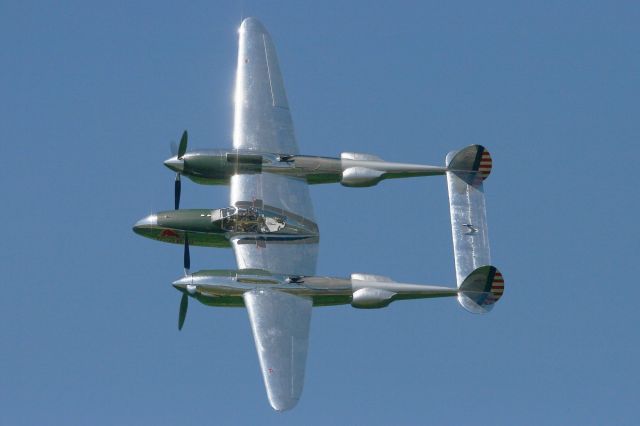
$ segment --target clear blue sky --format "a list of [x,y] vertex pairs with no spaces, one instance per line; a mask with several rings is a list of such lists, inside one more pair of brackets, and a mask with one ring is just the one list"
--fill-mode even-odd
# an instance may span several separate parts
[[[634,424],[637,412],[640,347],[636,306],[640,295],[637,184],[640,82],[640,7],[637,2],[390,2],[385,6],[346,1],[218,2],[1,2],[0,7],[0,126],[2,162],[0,341],[0,424],[379,424]],[[314,310],[305,391],[297,408],[279,415],[267,403],[245,309],[214,309],[192,302],[184,331],[176,331],[180,295],[169,284],[182,274],[181,248],[139,238],[129,228],[140,217],[172,206],[173,174],[162,166],[170,141],[189,128],[192,148],[231,146],[233,85],[239,20],[250,15],[259,17],[270,30],[279,53],[301,152],[332,156],[346,150],[371,153],[387,159],[441,164],[447,151],[478,142],[490,148],[495,168],[486,185],[492,257],[507,279],[505,296],[489,316],[469,315],[451,299],[398,302],[383,310],[359,311],[347,306]],[[433,179],[383,182],[379,187],[357,190],[334,186],[313,187],[312,195],[322,235],[318,273],[343,277],[355,271],[383,274],[404,281],[454,285],[454,272],[445,181]],[[222,207],[228,204],[228,189],[183,184],[183,207]],[[235,268],[231,251],[193,248],[192,268]]]

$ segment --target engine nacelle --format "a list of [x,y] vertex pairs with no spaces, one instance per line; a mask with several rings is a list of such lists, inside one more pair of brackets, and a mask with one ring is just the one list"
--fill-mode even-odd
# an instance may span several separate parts
[[227,179],[234,174],[239,172],[246,173],[260,173],[262,170],[263,154],[259,153],[254,153],[237,150],[230,151],[226,150],[208,150],[204,151],[193,151],[187,154],[183,157],[184,165],[183,173],[189,177],[209,179]]
[[341,184],[348,187],[366,187],[373,186],[380,182],[384,173],[385,172],[363,167],[351,167],[346,169],[342,173]]

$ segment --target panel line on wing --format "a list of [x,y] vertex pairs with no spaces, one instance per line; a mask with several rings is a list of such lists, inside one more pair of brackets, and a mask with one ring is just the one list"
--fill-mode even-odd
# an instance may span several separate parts
[[262,35],[265,54],[265,61],[266,63],[268,76],[271,95],[272,101],[272,106],[276,106],[275,98],[273,90],[273,87],[271,74],[269,57],[266,38],[264,34]]

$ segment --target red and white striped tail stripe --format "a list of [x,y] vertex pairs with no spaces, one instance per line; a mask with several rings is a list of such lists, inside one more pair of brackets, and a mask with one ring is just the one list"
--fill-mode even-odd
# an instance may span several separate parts
[[492,167],[492,159],[490,154],[488,150],[484,149],[483,151],[478,169],[479,177],[484,180],[488,177],[491,171]]
[[495,301],[499,300],[502,295],[503,295],[504,289],[504,279],[501,273],[502,272],[500,272],[496,270],[492,284],[491,289],[491,293],[492,293],[495,300]]

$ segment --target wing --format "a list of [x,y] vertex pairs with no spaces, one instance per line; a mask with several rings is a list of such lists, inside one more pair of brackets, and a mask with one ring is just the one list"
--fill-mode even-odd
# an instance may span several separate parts
[[302,392],[304,377],[312,303],[310,299],[303,298],[289,294],[271,290],[254,290],[244,294],[244,300],[247,308],[264,381],[270,403],[274,409],[280,411],[289,409],[295,406]]
[[239,48],[235,95],[235,114],[233,141],[234,148],[249,149],[278,153],[298,154],[290,111],[274,45],[269,34],[261,23],[256,18],[246,18],[239,29]]
[[[254,18],[246,18],[240,28],[239,54],[236,82],[234,136],[234,148],[292,154],[298,153],[290,112],[274,46],[268,33],[262,24]],[[315,275],[318,247],[318,236],[292,240],[258,238],[249,236],[231,239],[239,268],[254,268],[287,275]],[[295,215],[301,219],[313,222],[313,211],[306,180],[265,173],[233,176],[231,180],[231,204],[257,203]]]

